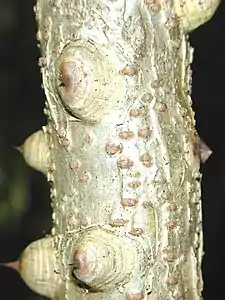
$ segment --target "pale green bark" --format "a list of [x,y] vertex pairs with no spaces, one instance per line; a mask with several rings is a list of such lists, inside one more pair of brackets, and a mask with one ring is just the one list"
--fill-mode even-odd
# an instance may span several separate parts
[[[194,118],[191,106],[190,89],[192,52],[186,33],[210,18],[218,5],[218,1],[186,1],[181,8],[179,0],[158,2],[137,0],[123,1],[38,0],[36,14],[39,28],[38,35],[42,56],[40,62],[47,101],[45,112],[48,117],[48,123],[43,132],[48,141],[50,157],[47,167],[47,177],[52,185],[51,192],[54,226],[50,240],[54,241],[50,246],[48,237],[32,247],[39,249],[34,264],[29,264],[29,258],[24,253],[22,269],[41,279],[43,283],[30,282],[30,286],[36,291],[54,299],[97,299],[145,299],[161,300],[180,299],[197,300],[201,298],[202,284],[201,271],[202,247],[202,217],[200,195],[199,150]],[[43,261],[46,269],[51,271],[40,271],[40,265]],[[21,271],[22,276],[28,284],[27,275]],[[85,283],[84,289],[79,288],[80,282]],[[42,164],[47,162],[38,156]],[[71,276],[73,272],[78,281]]]

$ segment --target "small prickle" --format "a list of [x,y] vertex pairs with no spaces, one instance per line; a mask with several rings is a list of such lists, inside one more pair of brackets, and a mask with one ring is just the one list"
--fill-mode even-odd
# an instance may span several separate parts
[[21,147],[17,147],[18,150],[22,152],[24,159],[28,165],[37,170],[45,174],[47,174],[48,171],[50,166],[50,152],[49,145],[47,137],[47,133],[43,130],[39,130],[27,138],[24,143]]
[[205,23],[211,19],[215,13],[218,7],[221,2],[221,0],[173,0],[173,5],[175,14],[179,18],[181,27],[182,27],[185,32],[188,32],[193,30]]
[[206,145],[202,139],[199,139],[199,151],[200,159],[202,163],[205,163],[211,155],[212,154],[212,150]]
[[52,299],[56,298],[58,288],[61,283],[60,275],[55,272],[56,266],[56,260],[55,251],[53,247],[53,243],[52,238],[44,238],[40,240],[31,243],[22,253],[18,261],[7,263],[2,265],[9,267],[18,271],[21,277],[30,289],[39,294]]

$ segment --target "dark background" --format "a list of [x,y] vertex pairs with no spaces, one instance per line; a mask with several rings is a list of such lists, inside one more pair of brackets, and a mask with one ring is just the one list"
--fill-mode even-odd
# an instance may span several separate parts
[[[43,175],[26,166],[21,156],[13,147],[21,144],[26,137],[40,128],[46,121],[43,113],[44,103],[44,94],[41,88],[41,79],[37,62],[40,54],[36,44],[36,26],[33,9],[36,0],[0,0],[0,105],[0,246],[0,262],[15,261],[26,245],[50,232],[51,226],[51,210],[49,198],[49,187]],[[222,3],[214,18],[208,23],[194,31],[190,37],[191,44],[195,49],[192,67],[193,73],[193,107],[196,113],[197,127],[199,134],[213,151],[212,156],[202,168],[203,176],[202,188],[203,200],[204,235],[204,248],[205,254],[203,262],[204,288],[204,300],[225,300],[225,249],[224,245],[225,229],[225,120],[225,3]],[[15,271],[4,267],[0,267],[0,300],[40,300],[44,298],[34,294],[27,288]],[[24,188],[23,195],[15,188],[21,181]],[[20,204],[20,215],[16,215],[18,202]]]

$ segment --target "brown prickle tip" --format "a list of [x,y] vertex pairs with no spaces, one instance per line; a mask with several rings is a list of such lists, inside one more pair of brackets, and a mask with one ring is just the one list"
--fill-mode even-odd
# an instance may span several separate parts
[[12,269],[18,272],[20,271],[20,264],[19,260],[15,261],[6,263],[1,263],[0,265],[1,265],[8,268]]
[[199,139],[199,151],[200,159],[202,163],[205,163],[211,155],[212,153],[212,151],[205,143],[200,137]]
[[13,146],[15,145],[11,146],[16,150],[20,152],[21,153],[23,153],[23,145],[19,146]]

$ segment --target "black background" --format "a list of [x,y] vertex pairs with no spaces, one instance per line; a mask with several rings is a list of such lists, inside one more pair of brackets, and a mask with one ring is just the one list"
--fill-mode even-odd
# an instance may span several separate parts
[[[203,263],[204,287],[204,300],[225,300],[225,249],[224,245],[225,231],[225,95],[225,3],[223,2],[212,20],[208,23],[194,31],[190,36],[191,44],[194,48],[194,60],[192,65],[193,75],[193,87],[192,91],[193,107],[196,113],[197,127],[199,134],[213,151],[213,155],[202,168],[203,176],[202,184],[204,229],[204,249],[205,253]],[[19,155],[12,149],[12,145],[18,145],[29,135],[40,128],[46,121],[43,114],[44,102],[44,94],[40,87],[41,83],[40,73],[37,64],[39,53],[36,43],[36,27],[33,10],[35,0],[9,0],[14,10],[14,17],[13,26],[7,31],[0,34],[0,134],[1,138],[0,153],[0,164],[5,163],[5,151],[14,155]],[[30,191],[32,202],[30,209],[24,217],[20,227],[14,230],[6,231],[0,237],[0,261],[6,261],[15,260],[27,244],[36,239],[42,237],[45,232],[49,232],[51,227],[51,210],[48,198],[48,186],[44,177],[40,174],[31,170]],[[45,299],[32,293],[23,283],[15,271],[6,268],[0,267],[0,300],[36,300]],[[48,220],[43,224],[37,222],[44,218]],[[37,225],[33,227],[29,226],[35,221]],[[4,136],[4,146],[2,142],[2,136]]]

